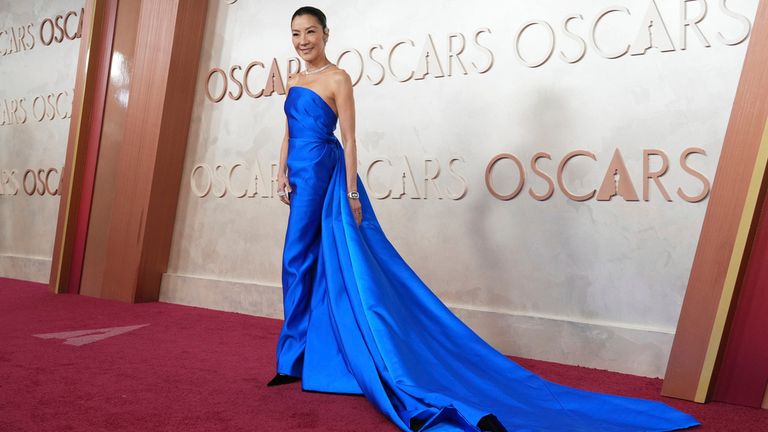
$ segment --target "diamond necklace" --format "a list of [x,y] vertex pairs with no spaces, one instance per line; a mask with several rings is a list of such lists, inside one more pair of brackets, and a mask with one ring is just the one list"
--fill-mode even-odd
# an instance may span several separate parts
[[306,70],[304,72],[305,75],[311,74],[318,73],[333,65],[334,64],[330,63],[320,68],[316,69],[312,71]]

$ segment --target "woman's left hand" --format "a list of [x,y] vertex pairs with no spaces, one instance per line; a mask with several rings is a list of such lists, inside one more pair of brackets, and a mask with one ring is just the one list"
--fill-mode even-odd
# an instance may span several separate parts
[[361,223],[362,219],[362,208],[359,199],[355,199],[349,198],[350,207],[353,215],[357,224],[359,225]]

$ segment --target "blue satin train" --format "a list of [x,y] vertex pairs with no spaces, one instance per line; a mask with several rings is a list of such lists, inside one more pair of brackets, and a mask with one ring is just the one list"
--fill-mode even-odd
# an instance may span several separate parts
[[284,323],[277,346],[277,372],[302,378],[302,389],[324,392],[362,394],[403,431],[409,431],[412,424],[420,425],[419,430],[433,432],[478,431],[477,421],[491,413],[510,431],[582,431],[587,432],[670,431],[699,425],[694,418],[663,403],[580,390],[552,383],[530,372],[495,350],[461,321],[432,292],[402,258],[383,233],[359,176],[356,180],[364,216],[360,226],[355,222],[348,203],[343,147],[334,135],[338,116],[318,94],[306,87],[292,86],[283,105],[289,127],[288,177],[292,187],[290,212],[283,253]]

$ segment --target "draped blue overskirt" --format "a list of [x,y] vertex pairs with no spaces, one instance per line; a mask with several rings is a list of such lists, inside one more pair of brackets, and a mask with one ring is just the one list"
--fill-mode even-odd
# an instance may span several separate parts
[[[422,431],[437,432],[478,431],[477,422],[487,414],[495,415],[509,431],[673,431],[697,425],[696,419],[663,403],[578,390],[547,381],[502,355],[457,318],[421,280],[388,240],[380,226],[362,181],[356,178],[364,218],[359,226],[353,218],[347,197],[346,170],[342,146],[334,135],[293,137],[289,140],[288,173],[292,187],[290,213],[283,254],[283,287],[285,320],[277,346],[277,371],[302,378],[303,390],[364,395],[401,430],[408,431],[412,419],[418,419]],[[334,113],[315,93],[301,92],[302,98],[294,102],[322,117]]]

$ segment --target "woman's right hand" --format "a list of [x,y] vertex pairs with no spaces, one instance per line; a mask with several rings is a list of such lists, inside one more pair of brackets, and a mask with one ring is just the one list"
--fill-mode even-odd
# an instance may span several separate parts
[[279,195],[281,201],[286,204],[290,206],[290,201],[289,194],[292,190],[290,184],[286,175],[280,174],[278,177],[278,183],[277,187],[278,193],[283,192],[283,194]]

